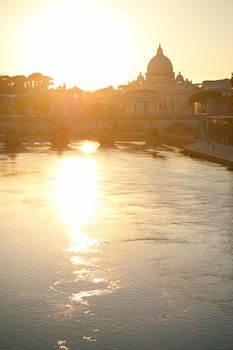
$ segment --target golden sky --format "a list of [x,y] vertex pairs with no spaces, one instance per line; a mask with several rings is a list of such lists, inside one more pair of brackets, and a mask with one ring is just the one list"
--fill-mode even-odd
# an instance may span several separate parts
[[52,76],[57,84],[66,82],[68,86],[76,85],[81,88],[90,90],[112,85],[116,86],[136,78],[141,70],[144,75],[149,60],[155,55],[160,41],[165,54],[172,61],[175,72],[181,71],[184,76],[196,83],[206,79],[217,79],[230,77],[233,66],[233,47],[232,43],[233,33],[232,15],[233,11],[233,0],[97,0],[0,0],[0,41],[1,45],[0,74],[16,75],[21,74],[28,75],[34,72],[39,72]]

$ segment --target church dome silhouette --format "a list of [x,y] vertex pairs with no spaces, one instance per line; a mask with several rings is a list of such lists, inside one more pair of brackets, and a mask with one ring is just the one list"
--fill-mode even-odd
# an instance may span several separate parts
[[147,72],[150,73],[169,72],[173,72],[173,67],[171,62],[168,57],[166,57],[163,53],[163,51],[160,45],[159,46],[157,50],[157,53],[150,61],[147,67]]

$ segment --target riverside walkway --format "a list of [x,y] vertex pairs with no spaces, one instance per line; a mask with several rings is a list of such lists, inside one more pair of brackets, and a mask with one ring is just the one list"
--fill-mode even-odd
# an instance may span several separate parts
[[215,142],[212,142],[208,143],[207,141],[199,140],[194,143],[188,145],[184,147],[185,152],[190,155],[193,156],[209,160],[218,163],[223,164],[232,168],[233,168],[233,146],[231,145],[223,144]]

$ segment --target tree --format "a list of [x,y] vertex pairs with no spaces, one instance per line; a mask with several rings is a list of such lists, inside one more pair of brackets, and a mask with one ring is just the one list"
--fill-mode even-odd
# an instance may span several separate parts
[[0,93],[3,94],[9,94],[10,92],[10,76],[6,75],[1,75],[0,78]]
[[43,74],[39,73],[32,73],[27,79],[27,85],[30,90],[44,90],[48,89],[49,86],[53,84],[52,80],[54,79],[48,76],[44,76]]
[[54,79],[48,76],[42,76],[42,80],[40,82],[40,88],[44,90],[46,90],[51,86],[49,85],[53,85],[53,84],[52,80]]
[[189,98],[189,102],[192,104],[196,102],[201,102],[199,103],[205,104],[207,103],[209,99],[216,99],[220,100],[222,97],[222,93],[218,90],[212,90],[208,89],[210,90],[205,90],[198,92],[194,94]]
[[26,91],[26,77],[23,75],[18,75],[10,78],[12,84],[11,87],[11,93],[18,94],[24,94]]

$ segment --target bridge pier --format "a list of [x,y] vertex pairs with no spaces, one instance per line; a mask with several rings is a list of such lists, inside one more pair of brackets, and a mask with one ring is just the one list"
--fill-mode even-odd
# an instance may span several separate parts
[[52,145],[53,148],[58,149],[64,149],[68,147],[69,143],[69,134],[67,125],[66,125],[62,123],[56,123],[58,124],[53,124],[50,128],[50,141]]
[[21,143],[21,142],[18,135],[17,131],[13,128],[8,128],[5,132],[4,137],[4,141],[5,149],[10,150],[14,150],[20,147]]
[[106,128],[101,131],[100,132],[98,136],[98,142],[99,142],[101,146],[108,147],[114,146],[116,141],[115,134],[116,133],[112,130],[106,129]]
[[146,139],[146,143],[148,146],[152,146],[155,147],[160,145],[161,143],[161,136],[158,129],[154,129],[154,128],[147,134]]

